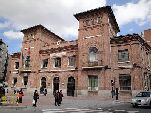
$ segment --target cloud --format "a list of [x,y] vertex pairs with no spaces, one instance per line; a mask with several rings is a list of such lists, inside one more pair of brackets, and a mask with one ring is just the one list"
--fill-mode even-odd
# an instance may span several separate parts
[[9,22],[3,22],[5,23],[0,23],[0,29],[8,28],[9,27],[11,23]]
[[7,31],[3,33],[3,35],[10,39],[21,39],[22,41],[23,35],[21,32],[17,32],[10,30],[11,31]]
[[18,30],[30,27],[38,24],[42,24],[43,25],[52,31],[61,36],[67,36],[73,34],[75,35],[75,38],[78,34],[78,21],[74,18],[73,14],[88,10],[93,9],[99,7],[105,6],[106,4],[106,0],[0,0],[1,7],[0,8],[0,15],[5,18],[12,21],[16,27],[17,31]]
[[135,22],[139,25],[141,26],[149,22],[150,20],[151,22],[151,18],[148,17],[151,17],[151,0],[140,0],[136,3],[128,3],[124,5],[120,6],[118,6],[115,4],[114,3],[113,8],[115,15],[116,18],[118,23],[120,26],[125,25],[131,22]]

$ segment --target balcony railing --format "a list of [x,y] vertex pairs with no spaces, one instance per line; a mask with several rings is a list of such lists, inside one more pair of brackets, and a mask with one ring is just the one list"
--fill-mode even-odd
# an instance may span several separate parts
[[20,72],[31,72],[31,66],[27,67],[24,67],[20,68]]
[[88,65],[89,67],[98,66],[99,62],[97,61],[93,61],[95,62],[88,62]]
[[85,69],[91,69],[92,68],[93,69],[106,67],[103,65],[102,59],[101,61],[97,61],[91,62],[90,61],[83,63],[82,68]]

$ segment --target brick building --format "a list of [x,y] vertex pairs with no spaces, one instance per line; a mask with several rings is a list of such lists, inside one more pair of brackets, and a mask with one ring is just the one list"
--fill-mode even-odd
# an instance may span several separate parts
[[66,94],[69,96],[88,95],[111,96],[111,90],[114,91],[118,88],[120,96],[130,96],[140,90],[144,90],[144,87],[150,89],[150,73],[151,75],[150,66],[151,55],[150,52],[151,48],[149,44],[145,39],[149,41],[149,35],[142,37],[137,34],[128,35],[124,36],[117,36],[117,33],[120,31],[112,10],[110,6],[103,7],[76,14],[74,16],[79,22],[78,39],[73,41],[66,41],[62,38],[58,36],[41,25],[37,25],[21,31],[25,34],[24,35],[22,46],[21,53],[16,53],[11,56],[10,62],[11,64],[9,70],[9,78],[8,82],[11,87],[18,87],[27,88],[27,90],[31,91],[36,88],[40,89],[47,88],[49,92],[53,93],[53,91],[58,89],[62,89],[64,94]]
[[5,81],[7,70],[7,66],[8,62],[7,64],[8,57],[8,53],[7,46],[2,40],[1,38],[0,40],[0,85],[3,84],[3,86]]

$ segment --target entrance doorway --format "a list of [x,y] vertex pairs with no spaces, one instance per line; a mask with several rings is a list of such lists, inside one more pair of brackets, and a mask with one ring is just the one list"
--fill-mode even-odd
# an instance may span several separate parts
[[68,78],[67,89],[67,96],[74,96],[75,86],[75,81],[74,77],[70,77]]
[[46,88],[46,78],[44,77],[42,77],[41,82],[41,87]]
[[47,78],[43,77],[42,76],[41,81],[40,94],[43,94],[44,90],[45,87],[46,89],[46,79]]
[[26,87],[28,83],[28,76],[24,76],[23,79],[24,77],[24,86]]
[[14,87],[17,83],[17,77],[14,77],[13,80],[13,85]]
[[59,90],[59,77],[54,77],[53,82],[53,93],[57,90]]

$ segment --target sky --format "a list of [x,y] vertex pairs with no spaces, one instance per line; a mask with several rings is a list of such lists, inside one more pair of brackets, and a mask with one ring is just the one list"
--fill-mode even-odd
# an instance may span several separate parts
[[66,40],[73,40],[77,39],[78,35],[78,20],[75,19],[74,14],[89,10],[108,5],[111,6],[116,19],[120,29],[120,31],[117,35],[123,35],[136,33],[140,34],[142,32],[147,29],[151,29],[151,0],[0,0],[0,39],[2,39],[8,46],[9,55],[10,54],[17,52],[21,50],[23,35],[20,31],[23,29],[37,25],[41,24],[42,25],[56,34]]

